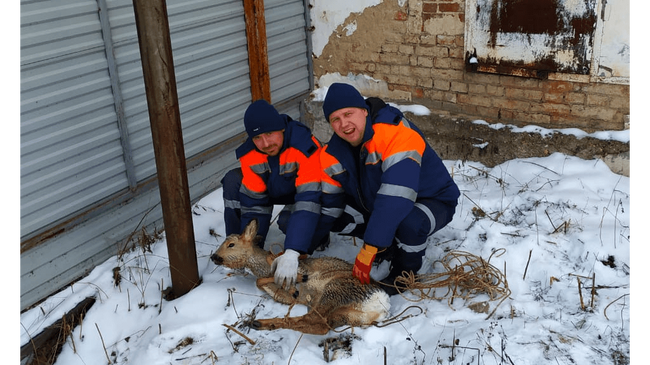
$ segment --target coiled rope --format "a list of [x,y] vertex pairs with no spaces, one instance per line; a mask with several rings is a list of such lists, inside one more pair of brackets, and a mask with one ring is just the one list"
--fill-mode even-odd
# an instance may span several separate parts
[[[452,251],[433,263],[435,273],[430,273],[415,275],[409,272],[403,272],[395,281],[395,287],[402,296],[409,301],[418,302],[425,299],[442,300],[447,299],[449,305],[453,310],[454,299],[459,298],[467,301],[481,294],[486,294],[490,301],[499,301],[487,318],[490,318],[503,301],[511,294],[505,274],[489,263],[493,256],[500,257],[506,250],[502,248],[494,251],[486,262],[482,257],[463,251]],[[438,270],[437,266],[442,266],[442,270]]]

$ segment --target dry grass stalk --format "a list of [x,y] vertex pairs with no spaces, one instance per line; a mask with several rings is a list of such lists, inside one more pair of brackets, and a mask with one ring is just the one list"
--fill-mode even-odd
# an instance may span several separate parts
[[304,334],[305,333],[301,333],[301,334],[296,343],[292,351],[288,361],[287,364],[291,364],[291,360],[299,343],[302,338]]
[[595,273],[593,273],[591,277],[583,276],[570,273],[569,275],[577,278],[578,285],[578,289],[580,301],[580,305],[582,310],[587,310],[583,300],[582,289],[582,285],[581,278],[587,280],[592,280],[592,287],[590,292],[591,294],[591,301],[589,307],[593,310],[595,306],[596,285],[595,282]]
[[581,282],[579,277],[576,277],[578,285],[578,289],[580,301],[580,306],[582,310],[585,310],[585,306],[583,300],[582,292],[581,287]]
[[592,311],[595,305],[595,296],[596,290],[595,277],[595,273],[593,273],[592,282],[591,297],[591,301],[590,305],[592,309]]
[[97,323],[95,323],[96,328],[99,334],[105,354],[106,358],[107,358],[108,364],[112,364],[112,362],[107,351],[103,337]]
[[525,269],[522,280],[525,280],[527,273],[527,272],[531,258],[532,254],[532,248],[529,252],[528,259],[526,264]]
[[613,301],[608,304],[604,309],[603,313],[606,319],[609,320],[608,316],[607,316],[606,312],[609,307],[610,306],[614,303],[623,298],[629,295],[629,293],[627,294],[622,295]]
[[252,345],[255,345],[256,343],[256,342],[245,335],[232,326],[231,326],[227,324],[223,324],[223,326],[234,332],[246,340]]

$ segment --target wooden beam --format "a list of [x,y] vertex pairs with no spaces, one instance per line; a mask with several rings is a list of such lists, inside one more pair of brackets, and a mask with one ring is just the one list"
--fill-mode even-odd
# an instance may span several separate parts
[[83,300],[61,318],[41,331],[40,333],[31,338],[29,342],[25,344],[21,347],[21,364],[33,365],[50,364],[54,364],[63,347],[66,342],[67,338],[71,334],[75,327],[81,323],[87,311],[92,307],[96,300],[94,297],[88,297]]
[[270,81],[267,47],[266,29],[264,9],[264,4],[263,0],[243,0],[244,5],[249,61],[252,100],[266,99],[271,104]]

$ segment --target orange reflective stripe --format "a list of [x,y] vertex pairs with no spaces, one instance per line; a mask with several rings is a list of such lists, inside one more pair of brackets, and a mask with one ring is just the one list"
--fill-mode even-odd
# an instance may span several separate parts
[[320,183],[321,179],[320,154],[320,150],[319,150],[306,159],[304,155],[300,154],[305,161],[300,164],[300,169],[299,174],[296,181],[296,185],[299,186],[303,184],[316,183]]
[[[300,150],[290,147],[283,151],[280,155],[279,160],[279,164],[287,169],[286,173],[298,169],[296,181],[296,187],[304,184],[317,183],[321,182],[320,155],[320,142],[312,135],[312,139],[319,147],[310,157],[305,156]],[[253,150],[241,157],[240,160],[243,176],[242,183],[247,189],[257,193],[263,193],[267,191],[267,187],[265,181],[259,176],[259,171],[264,170],[264,167],[268,168],[268,156],[255,150]]]
[[317,151],[308,158],[300,151],[294,148],[290,147],[281,154],[280,159],[280,164],[285,166],[296,165],[298,172],[296,180],[296,186],[298,186],[309,183],[320,182],[320,166],[319,151]]
[[338,160],[333,156],[326,152],[328,146],[326,146],[321,149],[320,156],[321,177],[322,183],[330,184],[340,188],[343,186],[339,182],[333,179],[326,171],[335,165],[340,164]]
[[422,157],[426,146],[424,139],[414,130],[405,125],[402,121],[397,126],[383,123],[376,123],[373,127],[375,133],[373,137],[365,146],[369,154],[379,153],[384,161],[393,155],[409,151],[416,151]]
[[243,177],[242,179],[242,183],[247,189],[261,194],[267,190],[266,184],[260,176],[252,170],[251,166],[259,165],[267,163],[266,155],[256,151],[251,151],[240,158]]

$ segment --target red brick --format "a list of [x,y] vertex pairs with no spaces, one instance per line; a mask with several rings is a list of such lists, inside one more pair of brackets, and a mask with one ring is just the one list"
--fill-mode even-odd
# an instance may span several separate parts
[[456,3],[452,4],[439,4],[439,6],[438,7],[440,12],[460,12],[461,10],[460,5]]
[[425,13],[436,13],[437,11],[437,7],[438,5],[434,3],[424,2],[422,8],[422,12]]
[[573,83],[564,81],[546,81],[548,82],[543,82],[542,86],[547,93],[556,94],[564,93],[570,91],[574,89]]

